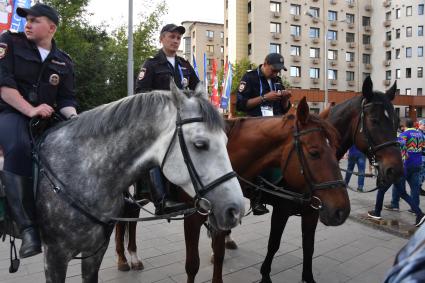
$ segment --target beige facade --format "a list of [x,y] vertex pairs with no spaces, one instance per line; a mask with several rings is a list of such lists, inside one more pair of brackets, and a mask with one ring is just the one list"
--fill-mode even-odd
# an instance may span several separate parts
[[182,41],[182,55],[193,65],[193,55],[195,56],[200,80],[204,81],[204,53],[206,54],[207,62],[207,69],[208,77],[210,78],[212,67],[212,60],[215,59],[217,63],[218,70],[220,70],[224,64],[224,39],[223,24],[210,23],[194,21],[186,21],[181,24],[186,28],[186,32],[183,36]]
[[[328,90],[341,92],[350,91],[357,92],[361,91],[362,81],[366,75],[371,74],[376,89],[383,90],[389,87],[396,78],[396,68],[401,75],[397,79],[400,94],[421,95],[425,80],[420,74],[424,67],[423,50],[425,43],[423,32],[425,21],[423,13],[424,0],[411,1],[369,0],[356,1],[352,0],[314,0],[310,1],[280,0],[225,0],[225,46],[224,57],[228,56],[230,62],[246,57],[255,64],[261,64],[268,53],[277,52],[283,54],[288,71],[281,74],[296,88],[309,90],[314,89],[324,90],[325,67],[328,69]],[[327,50],[328,56],[327,66],[325,66],[325,51],[324,32],[328,30]],[[407,27],[411,27],[411,36],[406,37]],[[400,29],[400,37],[396,38],[396,31]],[[411,51],[411,57],[406,58],[406,53]],[[310,13],[316,17],[307,16],[306,12]],[[396,12],[401,14],[396,19]],[[405,75],[410,67],[410,74]],[[400,52],[397,58],[395,52]],[[411,12],[407,11],[410,6]]]

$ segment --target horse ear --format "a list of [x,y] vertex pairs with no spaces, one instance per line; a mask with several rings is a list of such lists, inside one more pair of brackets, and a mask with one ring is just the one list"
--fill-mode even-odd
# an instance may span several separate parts
[[397,81],[395,81],[391,88],[387,90],[385,94],[390,100],[391,102],[395,97],[395,96],[397,89]]
[[184,94],[180,91],[175,83],[174,78],[170,76],[170,91],[172,95],[172,99],[174,104],[178,107],[182,104],[182,100],[185,98]]
[[371,79],[369,75],[364,81],[363,83],[362,90],[362,94],[367,100],[371,100],[373,96],[373,84]]
[[306,97],[303,97],[299,103],[297,107],[297,112],[296,114],[298,122],[299,120],[302,124],[306,124],[308,120],[310,115],[309,111],[309,107],[306,100]]
[[208,100],[208,95],[205,90],[204,84],[201,82],[199,82],[196,87],[195,90],[195,95],[201,97],[202,97]]

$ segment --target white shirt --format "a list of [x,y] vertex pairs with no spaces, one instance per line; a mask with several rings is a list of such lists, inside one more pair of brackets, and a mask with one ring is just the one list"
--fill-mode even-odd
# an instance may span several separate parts
[[39,47],[38,48],[39,52],[42,60],[42,62],[44,62],[50,52],[50,50]]
[[167,59],[169,63],[173,66],[174,69],[175,67],[175,57],[174,56],[172,57],[168,57],[167,55]]

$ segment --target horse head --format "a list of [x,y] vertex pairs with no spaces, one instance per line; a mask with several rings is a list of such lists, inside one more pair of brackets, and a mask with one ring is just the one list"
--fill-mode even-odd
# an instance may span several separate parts
[[293,143],[289,143],[283,150],[282,159],[283,177],[287,185],[291,188],[303,188],[303,193],[310,195],[312,207],[318,209],[321,222],[327,225],[342,225],[350,213],[350,205],[348,195],[340,171],[335,152],[338,141],[338,133],[328,122],[320,118],[316,115],[310,114],[308,105],[304,96],[298,105],[295,118],[288,117],[292,123],[291,130],[293,133]]
[[357,127],[352,129],[356,147],[368,155],[369,159],[377,163],[379,169],[377,183],[382,186],[390,184],[398,180],[403,175],[403,166],[399,147],[396,142],[397,132],[396,132],[399,120],[395,112],[393,104],[390,102],[394,99],[397,87],[396,81],[391,88],[384,93],[377,91],[373,91],[373,84],[371,78],[367,77],[364,82],[362,88],[361,107],[358,119]]
[[231,166],[226,148],[227,138],[224,132],[224,123],[222,118],[215,108],[209,103],[201,85],[193,92],[183,92],[177,88],[172,79],[170,87],[172,100],[177,110],[177,126],[168,150],[162,161],[162,170],[167,179],[182,188],[186,193],[194,198],[196,203],[207,212],[211,211],[209,218],[211,224],[221,230],[231,229],[239,223],[244,213],[244,202],[242,192],[239,184]]

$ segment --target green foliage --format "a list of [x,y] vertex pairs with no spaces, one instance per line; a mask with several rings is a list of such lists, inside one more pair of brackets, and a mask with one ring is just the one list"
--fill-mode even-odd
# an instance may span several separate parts
[[248,58],[244,58],[239,61],[238,61],[232,66],[233,68],[232,84],[231,93],[236,93],[240,82],[243,76],[248,70],[254,69],[258,66],[256,66],[250,62]]

